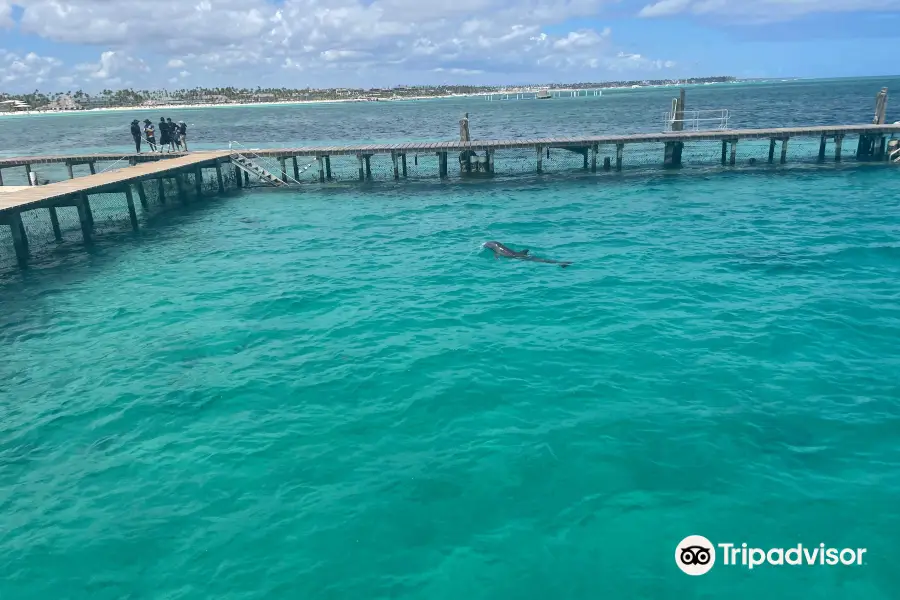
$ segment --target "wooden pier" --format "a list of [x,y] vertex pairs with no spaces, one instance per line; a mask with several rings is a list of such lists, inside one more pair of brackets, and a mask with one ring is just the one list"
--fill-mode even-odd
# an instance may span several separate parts
[[[408,173],[407,155],[437,155],[436,175],[443,180],[449,176],[449,156],[458,155],[461,176],[476,172],[488,175],[495,174],[495,152],[526,149],[533,152],[533,172],[542,173],[545,155],[552,149],[560,149],[581,155],[580,165],[585,171],[597,172],[599,149],[615,151],[614,164],[609,155],[604,158],[602,169],[621,171],[629,159],[628,146],[656,144],[659,164],[669,168],[680,168],[685,144],[721,144],[721,165],[735,166],[737,142],[744,140],[768,140],[768,164],[785,164],[788,159],[788,141],[794,138],[818,140],[818,162],[828,161],[827,144],[832,140],[833,162],[841,162],[842,142],[846,136],[859,136],[856,158],[863,161],[888,161],[890,153],[889,136],[900,135],[900,125],[876,124],[728,130],[682,131],[676,126],[669,132],[610,136],[562,137],[531,139],[470,140],[467,116],[460,121],[460,141],[282,148],[245,151],[228,150],[183,154],[105,154],[0,158],[0,176],[3,169],[25,168],[29,173],[33,164],[65,163],[69,167],[69,180],[51,184],[27,186],[0,196],[0,225],[9,225],[18,262],[24,264],[28,257],[28,242],[20,214],[37,209],[48,209],[56,240],[61,238],[56,211],[58,207],[73,206],[77,208],[84,241],[90,244],[93,226],[90,194],[119,192],[125,197],[132,226],[137,230],[138,222],[134,208],[133,189],[144,205],[144,182],[155,179],[162,195],[164,179],[175,180],[178,197],[186,201],[184,176],[192,173],[199,194],[203,169],[215,169],[219,193],[224,192],[223,166],[233,169],[239,187],[251,183],[246,154],[257,160],[271,162],[264,172],[270,184],[282,185],[299,182],[298,158],[312,159],[311,165],[318,164],[318,172],[313,181],[324,182],[333,180],[332,157],[355,156],[360,181],[372,179],[371,158],[376,155],[390,156],[392,179],[406,178]],[[99,161],[124,163],[122,168],[75,178],[71,166],[78,164],[92,164]],[[676,115],[684,113],[683,95],[674,105]],[[292,163],[294,176],[290,178],[289,159]]]

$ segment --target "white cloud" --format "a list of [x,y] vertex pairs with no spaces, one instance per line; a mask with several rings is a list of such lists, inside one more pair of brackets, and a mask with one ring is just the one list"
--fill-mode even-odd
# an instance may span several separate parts
[[11,28],[14,24],[12,17],[12,6],[10,0],[0,0],[0,28],[6,29],[7,28]]
[[711,16],[739,20],[745,23],[758,23],[793,19],[810,13],[893,10],[900,9],[900,0],[662,0],[646,5],[637,14],[642,17],[662,17],[682,13]]
[[621,0],[458,0],[440,3],[415,0],[295,0],[120,0],[13,0],[22,7],[21,30],[56,42],[106,47],[98,62],[77,67],[89,85],[142,71],[142,87],[158,85],[174,76],[164,70],[198,72],[197,84],[226,85],[284,84],[290,73],[304,72],[303,85],[355,85],[417,83],[423,78],[434,82],[436,73],[474,77],[480,82],[528,79],[604,78],[603,70],[620,70],[624,64],[636,69],[655,69],[656,61],[666,64],[665,56],[640,63],[622,63],[610,28],[565,28],[566,23],[600,16],[605,6]]
[[54,77],[63,65],[62,61],[54,57],[41,56],[31,51],[23,56],[16,53],[0,50],[0,81],[13,86],[33,90],[35,85],[43,82],[49,78]]

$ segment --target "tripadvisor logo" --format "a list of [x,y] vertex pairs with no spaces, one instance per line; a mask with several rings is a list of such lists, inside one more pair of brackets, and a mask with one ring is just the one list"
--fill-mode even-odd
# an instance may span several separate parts
[[741,566],[751,570],[762,565],[781,566],[786,565],[833,566],[837,565],[852,566],[863,565],[863,557],[868,549],[862,548],[839,548],[827,547],[822,542],[816,546],[806,546],[799,544],[786,548],[777,548],[763,549],[750,546],[746,543],[739,544],[725,543],[714,544],[704,536],[692,535],[682,540],[675,548],[675,562],[684,573],[694,576],[706,574],[717,563],[717,554],[723,566]]

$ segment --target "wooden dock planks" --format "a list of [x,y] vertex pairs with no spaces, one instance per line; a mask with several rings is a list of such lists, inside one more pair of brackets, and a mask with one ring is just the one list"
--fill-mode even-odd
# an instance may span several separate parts
[[197,166],[223,159],[228,159],[230,155],[228,151],[220,152],[197,152],[163,161],[149,162],[110,171],[41,186],[28,186],[13,192],[0,195],[0,213],[12,212],[36,208],[64,197],[82,193],[105,191],[110,188],[145,179],[150,179],[173,170]]

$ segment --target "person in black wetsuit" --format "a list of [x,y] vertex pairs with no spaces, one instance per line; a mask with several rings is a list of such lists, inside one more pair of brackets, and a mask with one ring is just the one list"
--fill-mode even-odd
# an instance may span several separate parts
[[156,152],[156,141],[154,128],[152,123],[149,119],[145,119],[144,124],[144,135],[146,138],[150,147],[151,152]]
[[164,152],[166,147],[170,144],[170,134],[168,126],[164,118],[161,117],[158,125],[158,129],[160,134],[160,138],[159,142],[160,148],[160,152]]
[[135,145],[136,151],[139,154],[141,150],[141,146],[142,134],[139,121],[136,119],[132,121],[130,129]]
[[187,126],[184,121],[180,121],[177,125],[177,129],[178,139],[180,144],[185,152],[189,151],[188,150],[186,136]]

